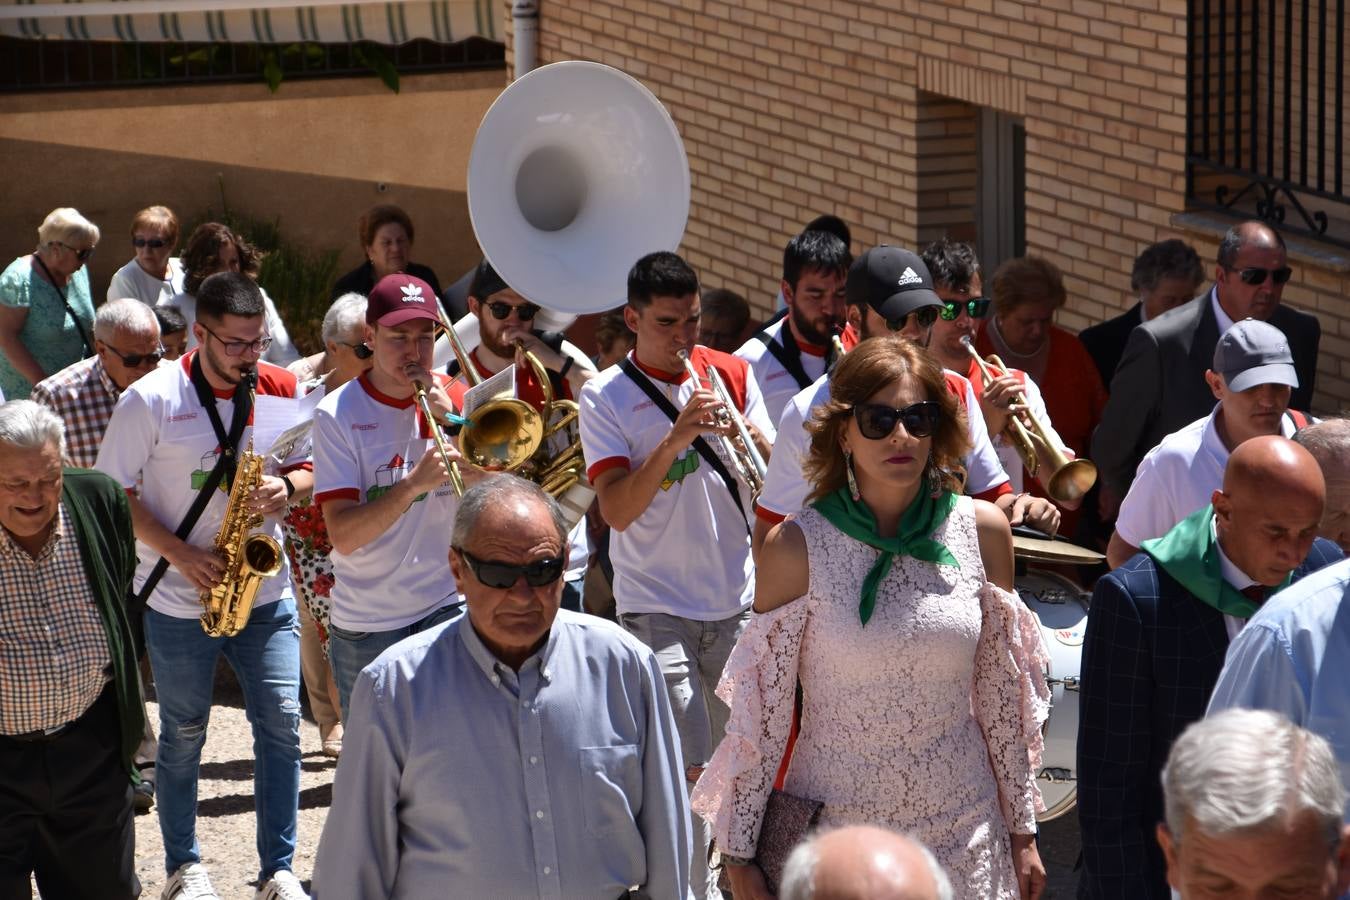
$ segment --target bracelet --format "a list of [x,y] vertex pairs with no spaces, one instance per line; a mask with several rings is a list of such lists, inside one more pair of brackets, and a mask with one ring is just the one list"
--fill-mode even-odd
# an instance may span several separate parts
[[720,857],[722,864],[727,866],[740,867],[747,866],[755,864],[754,859],[730,855],[723,852]]
[[286,489],[286,499],[289,501],[294,494],[296,490],[295,486],[288,475],[284,474],[280,476],[280,478],[284,484]]

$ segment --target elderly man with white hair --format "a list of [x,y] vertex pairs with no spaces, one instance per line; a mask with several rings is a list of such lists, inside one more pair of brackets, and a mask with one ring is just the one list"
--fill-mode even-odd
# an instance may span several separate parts
[[1167,862],[1168,881],[1181,900],[1255,900],[1274,896],[1286,900],[1332,900],[1350,889],[1350,827],[1343,825],[1341,815],[1346,795],[1330,745],[1323,738],[1270,711],[1228,709],[1189,726],[1172,747],[1163,775],[1166,820],[1156,831]]
[[874,826],[848,826],[814,836],[794,849],[785,866],[779,892],[780,900],[953,900],[953,890],[950,880],[930,851],[921,843],[891,830]]
[[107,302],[96,313],[93,327],[95,355],[74,363],[40,382],[33,389],[32,398],[60,415],[65,425],[67,463],[76,467],[89,468],[93,465],[114,407],[123,390],[156,367],[163,357],[158,320],[152,308],[131,297]]
[[134,866],[134,829],[132,807],[132,755],[141,737],[143,710],[136,662],[138,634],[128,600],[136,560],[128,498],[120,485],[102,473],[62,467],[62,422],[54,413],[28,399],[0,404],[0,597],[0,646],[4,647],[0,681],[0,897],[29,897],[32,874],[44,898],[134,898],[141,892]]
[[1309,451],[1319,464],[1326,482],[1326,503],[1318,531],[1318,535],[1339,544],[1343,552],[1350,553],[1350,419],[1330,418],[1303,428],[1294,435],[1293,440]]

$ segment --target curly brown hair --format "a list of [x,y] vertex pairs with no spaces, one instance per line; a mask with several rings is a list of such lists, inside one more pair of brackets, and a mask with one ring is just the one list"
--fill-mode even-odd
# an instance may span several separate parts
[[409,244],[414,243],[415,238],[414,229],[411,219],[402,208],[391,204],[381,204],[371,208],[359,219],[358,230],[362,248],[367,249],[373,244],[376,232],[386,224],[395,223],[400,225],[406,233]]
[[995,314],[1007,315],[1019,306],[1034,301],[1051,300],[1056,308],[1063,306],[1068,298],[1061,271],[1055,264],[1041,257],[1025,256],[1007,260],[997,268],[991,282],[990,292]]
[[808,503],[844,487],[846,480],[846,462],[840,447],[840,438],[856,405],[865,402],[883,388],[908,375],[917,380],[928,400],[938,403],[940,410],[938,425],[932,437],[931,455],[924,474],[936,471],[948,487],[959,491],[961,460],[970,447],[965,413],[949,388],[941,366],[921,347],[896,333],[865,340],[843,357],[830,376],[830,399],[816,409],[806,426],[811,435],[809,449],[803,466],[806,479],[811,486]]
[[262,254],[242,237],[223,224],[209,221],[194,229],[186,244],[181,260],[185,272],[184,292],[195,296],[203,281],[218,270],[220,250],[225,244],[233,244],[239,257],[240,272],[251,277],[257,274]]

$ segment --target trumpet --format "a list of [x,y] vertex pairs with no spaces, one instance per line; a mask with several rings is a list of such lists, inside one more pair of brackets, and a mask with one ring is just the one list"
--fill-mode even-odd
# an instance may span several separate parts
[[[757,497],[762,490],[767,471],[767,465],[752,439],[747,423],[735,406],[723,379],[715,367],[708,365],[706,378],[712,391],[724,408],[717,416],[719,426],[733,425],[737,432],[737,440],[723,434],[719,435],[723,450],[732,463],[738,476],[750,490],[753,497]],[[686,351],[680,351],[679,354],[696,387],[702,380]]]
[[426,385],[420,380],[414,379],[413,384],[416,403],[427,421],[438,452],[447,470],[452,487],[457,496],[463,496],[465,488],[461,473],[457,462],[450,457],[450,451],[437,419],[430,407]]
[[[1016,414],[1010,416],[1006,434],[1018,456],[1029,474],[1036,477],[1042,466],[1049,471],[1049,477],[1039,479],[1052,499],[1062,503],[1073,502],[1087,493],[1097,480],[1097,468],[1091,461],[1084,458],[1072,459],[1049,440],[1046,425],[1028,409],[1026,423]],[[981,357],[968,336],[963,336],[960,341],[979,367],[986,381],[1007,374],[1007,367],[997,355],[990,355],[987,360]]]
[[848,352],[842,341],[842,329],[837,326],[831,329],[831,345],[834,355],[834,364],[837,364]]

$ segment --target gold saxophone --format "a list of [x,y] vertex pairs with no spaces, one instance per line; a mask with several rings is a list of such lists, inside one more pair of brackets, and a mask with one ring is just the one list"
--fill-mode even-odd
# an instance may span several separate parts
[[246,626],[263,578],[276,575],[281,569],[282,551],[276,540],[265,534],[250,534],[251,530],[262,524],[264,517],[246,507],[248,494],[261,483],[265,458],[254,453],[251,438],[248,448],[240,454],[223,522],[215,540],[214,549],[227,566],[218,586],[200,593],[205,610],[200,620],[204,631],[212,637],[234,637]]

